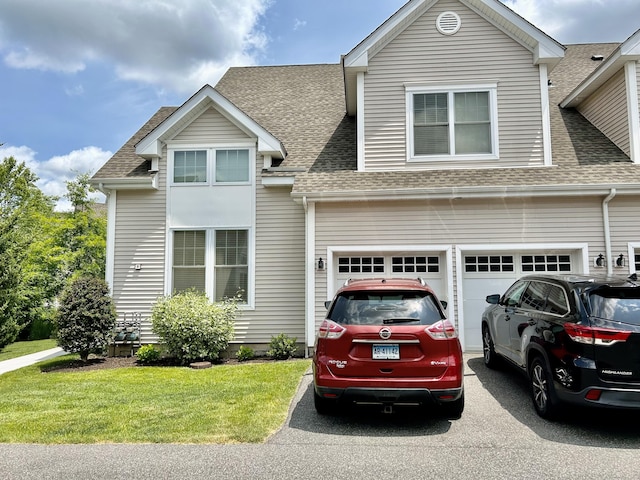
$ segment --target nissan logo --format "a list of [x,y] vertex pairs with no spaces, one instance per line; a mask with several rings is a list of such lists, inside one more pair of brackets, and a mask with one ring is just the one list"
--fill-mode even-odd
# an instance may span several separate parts
[[390,328],[387,327],[380,329],[379,334],[380,338],[386,340],[390,338],[391,336],[391,332]]

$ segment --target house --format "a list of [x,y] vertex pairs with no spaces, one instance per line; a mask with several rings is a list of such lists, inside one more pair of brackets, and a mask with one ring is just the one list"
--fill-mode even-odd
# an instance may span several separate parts
[[236,324],[236,343],[263,349],[273,334],[286,333],[311,350],[325,304],[345,279],[376,276],[423,277],[448,304],[448,315],[455,320],[466,351],[481,350],[480,319],[487,295],[504,291],[519,275],[535,272],[630,274],[640,267],[640,126],[639,84],[640,32],[620,44],[561,45],[496,0],[411,0],[336,64],[231,68],[214,87],[206,85],[179,107],[163,107],[93,176],[92,183],[108,195],[108,279],[119,314],[141,316],[143,343],[156,341],[148,317],[157,297],[191,286],[203,290],[215,301],[242,288],[244,305]]

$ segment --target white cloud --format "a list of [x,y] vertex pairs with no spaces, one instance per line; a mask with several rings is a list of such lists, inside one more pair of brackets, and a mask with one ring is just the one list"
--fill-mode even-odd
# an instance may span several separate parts
[[[48,160],[40,162],[36,160],[37,152],[26,146],[17,147],[5,145],[0,148],[0,159],[12,156],[17,160],[25,163],[38,178],[37,186],[45,195],[61,197],[66,193],[66,182],[74,179],[80,174],[86,173],[93,174],[111,157],[112,153],[93,146],[87,147],[80,150],[75,150],[66,155],[53,157]],[[70,204],[66,199],[60,198],[56,205],[56,211],[70,210]],[[97,193],[91,197],[99,201],[104,201],[104,195]]]
[[622,42],[634,33],[640,26],[638,22],[640,15],[640,2],[636,0],[617,0],[613,1],[593,0],[501,0],[510,8],[550,36],[563,44],[613,42]]
[[265,34],[257,26],[272,0],[140,0],[135,1],[125,0],[1,0],[0,5],[0,54],[8,66],[15,68],[48,70],[71,73],[83,70],[92,62],[111,64],[121,78],[140,81],[182,93],[191,93],[206,83],[214,84],[229,65],[252,65],[268,43]]
[[296,18],[294,22],[294,25],[293,30],[296,31],[306,26],[307,25],[307,21],[304,20],[300,20]]

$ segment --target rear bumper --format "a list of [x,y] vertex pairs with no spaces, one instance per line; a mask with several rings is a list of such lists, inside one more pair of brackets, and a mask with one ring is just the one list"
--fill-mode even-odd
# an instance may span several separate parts
[[[605,387],[598,385],[590,386],[576,392],[565,389],[556,385],[556,391],[559,399],[565,402],[579,405],[601,407],[612,408],[635,409],[640,410],[640,389],[626,389]],[[591,391],[599,391],[600,394],[597,400],[588,399],[587,396]]]
[[414,388],[378,388],[356,387],[339,388],[325,387],[314,385],[315,391],[318,396],[343,402],[348,402],[361,404],[400,405],[421,405],[428,404],[441,405],[458,400],[462,396],[463,388],[438,389]]

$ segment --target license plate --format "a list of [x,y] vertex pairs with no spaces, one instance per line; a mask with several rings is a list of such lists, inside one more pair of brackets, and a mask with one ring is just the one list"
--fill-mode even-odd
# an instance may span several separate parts
[[374,344],[372,347],[372,359],[381,360],[393,360],[400,359],[400,349],[398,344]]

